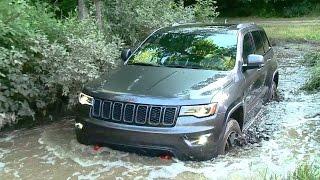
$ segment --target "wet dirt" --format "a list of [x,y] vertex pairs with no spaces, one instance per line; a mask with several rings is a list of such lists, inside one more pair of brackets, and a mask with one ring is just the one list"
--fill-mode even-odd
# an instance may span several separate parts
[[76,141],[73,129],[74,119],[67,118],[56,123],[28,130],[20,130],[0,134],[0,179],[264,179],[274,174],[285,177],[300,164],[308,162],[320,165],[320,93],[310,94],[303,92],[300,88],[309,77],[310,69],[300,64],[305,53],[317,49],[311,44],[304,44],[282,43],[275,47],[277,59],[279,63],[280,83],[279,81],[280,102],[271,102],[263,107],[246,133],[248,139],[250,143],[223,156],[218,157],[209,161],[199,162],[183,162],[174,158],[168,160],[157,157],[149,157],[112,150],[106,147],[83,146]]

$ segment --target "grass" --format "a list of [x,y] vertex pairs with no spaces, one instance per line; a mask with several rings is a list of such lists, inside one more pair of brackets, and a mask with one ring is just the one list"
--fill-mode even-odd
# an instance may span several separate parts
[[260,171],[260,173],[256,179],[267,180],[319,180],[320,178],[320,172],[319,167],[314,165],[315,164],[301,164],[301,165],[297,167],[294,171],[287,174],[288,175],[270,174],[268,173],[268,169],[266,169],[262,171]]
[[319,42],[320,44],[320,23],[310,24],[289,23],[278,23],[274,24],[262,24],[270,38],[270,39],[274,40],[291,41],[300,41]]
[[312,53],[308,53],[304,56],[304,60],[303,64],[311,67],[312,71],[311,72],[311,76],[308,81],[307,81],[303,87],[304,90],[309,91],[320,91],[320,52],[310,52]]
[[[320,43],[320,19],[317,17],[312,17],[290,18],[264,18],[248,17],[243,18],[227,18],[227,23],[253,22],[263,27],[266,31],[269,37],[273,41],[288,41],[297,42],[301,41],[306,42],[313,42]],[[217,22],[225,22],[225,18],[217,18]]]
[[315,165],[309,165],[305,164],[300,166],[293,172],[294,173],[289,174],[287,179],[294,180],[319,180],[320,178],[320,172],[319,167],[313,166]]

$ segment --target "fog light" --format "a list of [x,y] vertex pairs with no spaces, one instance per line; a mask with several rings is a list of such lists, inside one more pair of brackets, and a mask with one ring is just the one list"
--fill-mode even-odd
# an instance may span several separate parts
[[190,138],[186,137],[185,140],[186,143],[190,146],[202,146],[207,144],[208,142],[209,137],[213,134],[210,133],[208,134],[201,135],[195,138]]
[[208,139],[211,134],[205,134],[207,135],[203,135],[199,137],[198,144],[201,145],[205,145],[208,141]]
[[76,128],[81,130],[82,128],[83,130],[83,124],[81,123],[75,123],[75,126]]

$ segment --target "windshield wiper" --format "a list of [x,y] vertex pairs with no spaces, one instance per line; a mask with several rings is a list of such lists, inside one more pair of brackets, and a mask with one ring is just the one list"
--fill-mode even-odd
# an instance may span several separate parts
[[135,63],[128,63],[128,65],[134,65],[147,66],[156,66],[157,67],[161,65],[158,65],[154,64],[139,62]]
[[194,69],[199,69],[202,67],[185,66],[181,65],[166,65],[166,67],[180,68]]
[[186,66],[180,65],[164,65],[167,67],[180,68],[188,68]]

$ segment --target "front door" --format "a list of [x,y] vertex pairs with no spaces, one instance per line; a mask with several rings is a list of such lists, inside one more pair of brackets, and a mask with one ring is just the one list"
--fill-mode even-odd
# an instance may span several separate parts
[[[263,97],[262,97],[265,92],[265,81],[267,73],[266,68],[262,67],[258,69],[250,69],[243,72],[243,74],[245,78],[246,86],[245,97],[244,102],[245,100],[246,117],[245,121],[252,120],[256,115],[259,111],[263,102]],[[253,54],[264,55],[263,42],[262,44],[261,38],[255,36],[256,34],[247,33],[244,37],[243,46],[243,61],[245,65],[247,62],[248,55]]]

